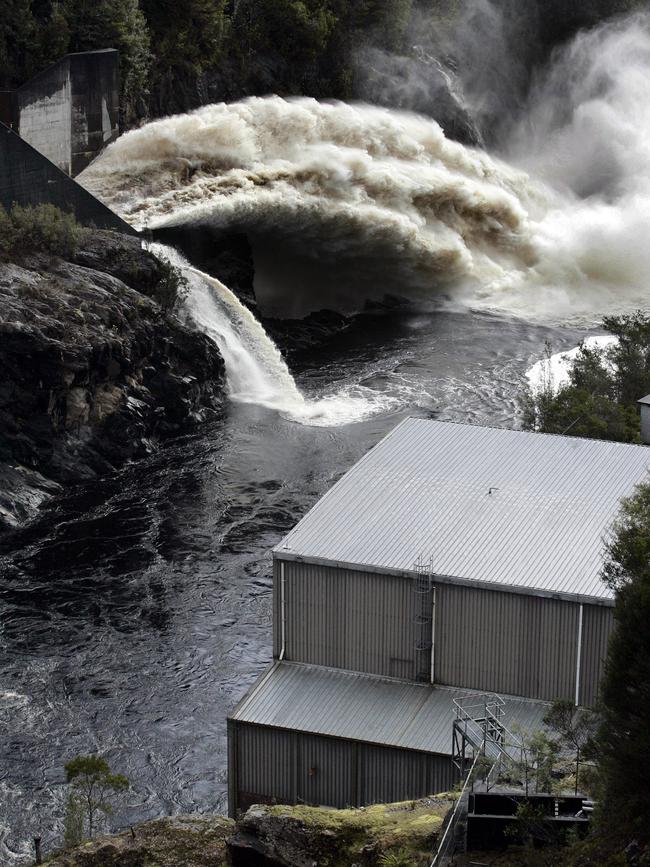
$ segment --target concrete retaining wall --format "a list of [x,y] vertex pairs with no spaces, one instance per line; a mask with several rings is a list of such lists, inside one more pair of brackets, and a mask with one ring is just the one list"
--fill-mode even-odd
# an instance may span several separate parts
[[72,212],[80,223],[136,235],[134,229],[30,145],[6,126],[0,122],[0,203],[8,210],[13,204],[32,205],[50,203],[65,211]]

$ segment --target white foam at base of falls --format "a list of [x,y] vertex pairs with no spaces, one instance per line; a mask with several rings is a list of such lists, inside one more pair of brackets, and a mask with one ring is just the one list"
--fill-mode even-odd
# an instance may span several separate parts
[[228,395],[234,401],[260,405],[277,411],[284,416],[303,424],[315,426],[336,426],[359,421],[376,413],[395,408],[397,399],[360,386],[349,386],[318,399],[308,400],[300,392],[280,352],[255,316],[223,283],[194,267],[175,249],[158,243],[146,245],[150,251],[179,269],[188,282],[189,292],[183,303],[184,312],[194,325],[217,344],[225,363]]

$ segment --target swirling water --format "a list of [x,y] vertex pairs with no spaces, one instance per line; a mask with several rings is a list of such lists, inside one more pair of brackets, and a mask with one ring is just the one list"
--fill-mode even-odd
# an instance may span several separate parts
[[542,354],[547,338],[557,351],[572,347],[585,334],[566,322],[594,323],[602,313],[648,305],[650,204],[649,136],[650,36],[647,16],[640,16],[580,36],[533,91],[530,110],[499,159],[448,141],[433,121],[377,108],[274,98],[204,108],[190,115],[156,122],[123,137],[85,174],[84,183],[138,226],[201,225],[245,231],[253,241],[258,299],[266,314],[297,315],[326,306],[358,311],[366,300],[405,295],[416,303],[383,316],[364,315],[319,351],[303,352],[288,371],[224,287],[197,273],[188,314],[230,354],[229,400],[220,421],[97,483],[79,487],[57,500],[34,525],[7,541],[0,556],[0,859],[11,864],[27,856],[29,838],[38,832],[49,847],[60,838],[64,796],[63,763],[77,753],[101,751],[134,785],[114,822],[120,824],[178,811],[226,809],[225,715],[270,659],[270,547],[346,469],[406,414],[505,426],[517,424],[517,397],[526,383],[525,372]]
[[64,799],[63,764],[72,755],[98,750],[134,781],[133,789],[113,822],[120,825],[166,813],[226,810],[226,714],[271,658],[271,548],[336,478],[406,414],[510,426],[516,422],[516,401],[528,368],[550,337],[559,350],[576,344],[576,330],[539,327],[478,314],[413,312],[381,317],[363,317],[322,351],[303,355],[295,380],[306,398],[362,387],[391,398],[393,408],[354,424],[331,427],[300,425],[269,407],[230,401],[221,421],[102,481],[72,490],[3,550],[0,561],[0,748],[0,858],[12,863],[34,833],[42,833],[48,847],[60,838]]

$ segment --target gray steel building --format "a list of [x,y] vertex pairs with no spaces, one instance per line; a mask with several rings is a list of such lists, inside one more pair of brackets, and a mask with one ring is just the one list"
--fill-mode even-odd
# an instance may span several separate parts
[[356,464],[274,549],[274,664],[234,710],[229,722],[229,797],[231,814],[255,802],[316,803],[339,807],[420,797],[448,788],[455,780],[451,758],[454,697],[497,693],[505,697],[505,725],[526,730],[539,728],[548,701],[562,696],[584,706],[595,703],[612,622],[613,597],[600,579],[605,541],[621,497],[630,494],[650,471],[650,449],[640,446],[408,418]]

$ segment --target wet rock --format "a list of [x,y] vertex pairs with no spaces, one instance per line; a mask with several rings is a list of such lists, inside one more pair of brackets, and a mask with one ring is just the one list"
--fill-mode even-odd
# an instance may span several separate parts
[[285,357],[290,361],[325,345],[337,335],[350,326],[353,318],[331,310],[323,310],[311,313],[303,319],[289,319],[283,320],[266,318],[262,321],[267,331],[273,338]]
[[247,235],[241,232],[221,231],[208,226],[193,226],[167,227],[155,230],[154,235],[156,240],[175,247],[197,268],[220,280],[245,304],[256,314],[258,309],[254,288],[254,275],[255,271],[252,250]]
[[29,256],[17,263],[0,263],[0,530],[19,526],[32,517],[41,505],[65,484],[91,479],[150,452],[162,439],[179,434],[217,414],[222,407],[225,370],[218,348],[206,337],[185,327],[174,316],[165,314],[153,298],[162,273],[158,261],[141,247],[139,239],[108,232],[90,234],[71,263],[42,255]]

